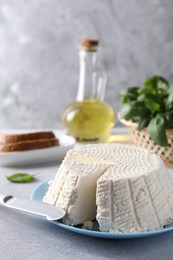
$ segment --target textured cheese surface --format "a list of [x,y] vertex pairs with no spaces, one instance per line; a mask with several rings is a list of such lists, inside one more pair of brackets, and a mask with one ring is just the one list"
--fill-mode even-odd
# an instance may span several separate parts
[[44,198],[45,202],[62,207],[67,213],[62,222],[71,225],[77,225],[96,218],[98,222],[101,231],[110,232],[130,232],[147,231],[161,228],[166,225],[173,223],[173,185],[170,177],[167,172],[165,167],[159,157],[147,150],[128,145],[114,144],[91,144],[70,150],[67,154],[57,174],[51,183],[49,189]]

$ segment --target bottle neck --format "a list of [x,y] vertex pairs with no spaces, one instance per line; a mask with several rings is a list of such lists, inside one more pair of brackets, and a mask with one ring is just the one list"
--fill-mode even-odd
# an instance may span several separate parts
[[79,54],[80,58],[80,65],[79,84],[77,98],[76,97],[77,101],[81,101],[85,99],[91,99],[96,98],[97,94],[97,51],[90,52],[83,50],[81,50]]

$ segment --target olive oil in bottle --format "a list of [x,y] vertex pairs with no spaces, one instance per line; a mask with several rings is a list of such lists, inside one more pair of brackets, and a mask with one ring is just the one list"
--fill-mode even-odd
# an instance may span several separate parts
[[67,128],[70,135],[74,136],[77,140],[82,141],[106,141],[109,135],[110,130],[114,124],[114,113],[111,107],[107,104],[102,101],[104,96],[105,88],[105,78],[100,76],[97,70],[97,57],[98,41],[96,40],[85,39],[81,41],[80,60],[80,69],[79,86],[76,101],[72,102],[65,110],[62,115],[62,120],[64,124]]

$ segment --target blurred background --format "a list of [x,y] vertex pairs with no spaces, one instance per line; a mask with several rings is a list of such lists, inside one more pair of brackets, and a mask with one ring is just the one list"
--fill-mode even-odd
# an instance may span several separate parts
[[50,0],[0,0],[0,129],[15,128],[62,128],[63,126],[60,121],[60,116],[66,105],[76,97],[78,85],[79,69],[79,61],[78,52],[80,39],[84,37],[91,37],[100,39],[102,63],[109,76],[109,82],[105,100],[112,106],[115,112],[119,110],[121,103],[117,96],[118,92],[127,86],[142,84],[145,78],[155,74],[161,75],[173,82],[173,0],[147,0],[143,1],[135,0],[86,0]]

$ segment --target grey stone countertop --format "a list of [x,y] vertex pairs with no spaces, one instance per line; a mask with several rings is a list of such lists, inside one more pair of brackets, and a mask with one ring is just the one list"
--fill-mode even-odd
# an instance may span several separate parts
[[[136,239],[114,240],[90,237],[78,234],[62,229],[41,217],[9,209],[1,206],[0,209],[0,260],[18,260],[22,259],[29,260],[49,259],[50,260],[61,259],[79,259],[83,260],[88,259],[92,260],[93,259],[141,259],[173,259],[173,232],[151,237]],[[0,193],[5,194],[9,194],[24,198],[29,198],[33,190],[43,181],[53,176],[57,173],[58,167],[57,163],[41,164],[16,167],[0,167]],[[5,176],[16,172],[27,172],[33,174],[38,172],[38,177],[35,182],[23,184],[15,184],[8,181]]]

